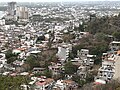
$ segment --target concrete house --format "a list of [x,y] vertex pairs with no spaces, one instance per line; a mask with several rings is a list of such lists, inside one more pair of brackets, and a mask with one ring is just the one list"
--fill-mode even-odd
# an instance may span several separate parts
[[0,68],[4,67],[4,66],[7,62],[6,57],[5,59],[5,54],[1,53],[0,54]]
[[62,65],[58,63],[56,64],[57,63],[52,63],[52,65],[48,66],[49,70],[51,70],[53,75],[57,75],[60,74],[61,69]]
[[110,44],[110,48],[112,51],[116,51],[120,49],[120,41],[112,41]]

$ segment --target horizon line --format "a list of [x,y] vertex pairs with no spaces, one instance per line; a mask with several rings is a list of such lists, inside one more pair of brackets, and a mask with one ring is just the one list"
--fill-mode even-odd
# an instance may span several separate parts
[[89,0],[83,1],[85,0],[81,1],[73,1],[69,0],[71,1],[4,1],[0,2],[1,3],[16,2],[19,2],[17,3],[24,2],[30,2],[28,3],[33,2],[33,3],[36,2],[111,2],[120,1],[120,0],[98,0],[100,1],[94,0]]

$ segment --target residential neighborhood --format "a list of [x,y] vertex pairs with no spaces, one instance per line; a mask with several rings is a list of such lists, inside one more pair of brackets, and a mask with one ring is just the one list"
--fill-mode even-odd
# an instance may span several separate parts
[[[91,3],[93,2],[87,3],[89,2],[75,3],[77,2],[71,3],[63,2],[31,3],[9,2],[5,3],[0,3],[0,7],[2,7],[0,11],[0,28],[0,80],[4,82],[0,84],[0,90],[120,90],[120,68],[119,70],[120,62],[120,13],[119,11],[120,7],[120,3],[114,2],[115,3],[109,2],[97,2]],[[108,89],[107,84],[109,87]]]

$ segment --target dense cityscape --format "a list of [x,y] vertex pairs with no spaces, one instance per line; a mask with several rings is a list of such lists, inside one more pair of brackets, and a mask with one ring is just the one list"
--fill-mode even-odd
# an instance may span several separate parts
[[1,2],[0,5],[0,81],[0,90],[120,90],[120,68],[119,70],[120,62],[120,1],[91,1],[87,2],[82,2]]

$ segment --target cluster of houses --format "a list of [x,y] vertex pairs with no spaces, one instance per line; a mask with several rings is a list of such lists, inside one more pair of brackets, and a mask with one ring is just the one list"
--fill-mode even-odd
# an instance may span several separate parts
[[[69,35],[73,35],[77,36],[73,40],[78,40],[82,38],[83,37],[85,37],[90,34],[87,32],[75,32],[74,29],[75,26],[80,26],[75,24],[79,24],[74,21],[70,21],[70,20],[63,22],[65,23],[59,22],[57,19],[54,23],[54,20],[52,23],[48,22],[40,22],[34,21],[36,22],[30,22],[24,26],[22,25],[15,26],[14,24],[6,25],[5,19],[4,18],[0,20],[0,73],[1,75],[5,75],[14,76],[14,77],[18,75],[27,76],[31,75],[31,72],[28,72],[28,71],[25,66],[24,68],[26,58],[31,55],[35,55],[39,54],[43,51],[47,51],[49,48],[48,43],[50,43],[49,41],[53,36],[53,39],[51,47],[53,48],[57,48],[57,52],[56,55],[58,58],[59,62],[56,63],[52,62],[51,63],[48,67],[49,70],[52,71],[52,75],[58,75],[62,72],[64,71],[64,62],[68,61],[70,52],[72,51],[72,46],[77,44],[75,43],[68,43],[64,42],[63,38],[64,34],[69,33],[71,34]],[[65,90],[73,89],[77,89],[78,84],[73,81],[68,79],[62,80],[58,80],[56,81],[52,78],[48,78],[44,76],[42,77],[43,76],[39,77],[31,77],[31,81],[30,81],[29,85],[21,85],[21,88],[23,88],[26,90],[28,90],[28,88],[34,88],[34,90],[62,90],[67,89]],[[78,64],[79,67],[77,72],[81,77],[86,78],[83,76],[86,76],[86,70],[91,69],[87,67],[91,67],[94,63],[94,58],[93,60],[94,55],[89,55],[89,50],[83,49],[78,53],[78,58],[73,58],[75,59],[71,60],[74,65]],[[5,53],[9,50],[13,51],[12,52],[12,54],[18,55],[17,59],[11,63],[9,64],[7,63],[8,59],[6,59]],[[39,67],[35,67],[32,69],[32,73],[33,75],[38,73],[42,74],[47,69],[45,68]]]
[[[27,90],[31,88],[31,89],[38,90],[77,90],[78,85],[76,85],[78,84],[71,80],[59,80],[55,81],[55,80],[51,78],[47,78],[44,76],[40,76],[42,77],[31,77],[31,82],[29,82],[29,85],[23,85],[25,84],[21,85],[21,89]],[[33,86],[34,84],[34,88]]]
[[[25,26],[21,25],[16,26],[16,25],[9,24],[11,25],[6,25],[5,19],[1,19],[0,22],[0,74],[3,75],[17,76],[18,75],[26,76],[30,76],[32,72],[33,75],[40,73],[41,75],[46,69],[47,68],[37,67],[33,67],[32,71],[31,72],[28,72],[28,71],[24,66],[26,58],[31,55],[37,55],[44,51],[45,51],[49,50],[51,45],[51,48],[57,48],[56,58],[57,57],[58,58],[58,62],[53,62],[48,66],[48,70],[50,70],[51,71],[53,76],[56,76],[61,74],[61,72],[64,72],[64,66],[65,62],[69,61],[69,56],[72,51],[72,49],[73,45],[77,45],[76,41],[81,39],[81,38],[89,36],[89,32],[85,32],[75,31],[74,29],[75,27],[79,27],[79,22],[78,24],[79,19],[75,19],[71,20],[72,16],[76,16],[74,15],[69,15],[69,10],[71,10],[71,12],[75,14],[73,8],[64,9],[64,12],[61,9],[60,11],[58,10],[62,7],[60,6],[58,7],[54,7],[52,12],[51,13],[49,8],[44,8],[40,9],[34,8],[30,9],[31,13],[33,13],[30,18],[30,20]],[[102,60],[102,66],[98,69],[98,74],[95,79],[95,82],[104,84],[108,81],[114,78],[116,79],[120,77],[119,72],[120,54],[120,50],[119,52],[120,46],[120,42],[114,41],[110,43],[110,49],[112,50],[106,53],[103,53]],[[31,76],[29,84],[30,85],[21,85],[21,86],[24,90],[28,90],[28,88],[31,88],[35,90],[77,90],[78,84],[70,79],[73,76],[67,76],[67,79],[64,80],[60,79],[56,81],[52,78],[47,78],[46,76],[42,76],[36,77]],[[72,59],[71,61],[74,65],[78,66],[77,72],[74,74],[80,76],[78,77],[84,80],[87,76],[87,72],[91,70],[94,64],[94,60],[96,56],[97,55],[90,55],[90,53],[88,49],[82,49],[77,51],[77,57]],[[7,60],[5,54],[7,50],[12,50],[12,54],[18,55],[17,59],[11,63],[9,64],[8,65]],[[63,36],[67,34],[69,35],[73,35],[76,37],[67,42],[64,41]],[[50,17],[55,20],[48,21]],[[59,18],[57,17],[63,18],[61,22],[61,20],[56,20]],[[67,13],[66,14],[64,18],[64,13],[65,12]],[[50,12],[46,12],[47,9]],[[63,13],[63,14],[59,14],[59,13]],[[52,13],[53,15],[49,14]],[[28,9],[27,12],[28,14]],[[25,12],[24,10],[23,13]],[[28,20],[28,15],[27,18]]]
[[[7,75],[14,76],[21,75],[23,76],[30,75],[31,73],[28,72],[26,68],[23,67],[25,63],[25,59],[29,56],[31,55],[35,55],[39,54],[43,51],[47,51],[48,50],[48,46],[49,40],[51,37],[51,32],[54,32],[54,39],[52,44],[52,48],[57,48],[57,52],[56,55],[58,58],[59,62],[56,63],[52,62],[51,63],[48,67],[49,70],[52,71],[52,75],[58,75],[62,72],[64,71],[64,62],[68,61],[69,59],[69,55],[72,50],[72,46],[77,44],[75,43],[68,43],[64,42],[62,37],[64,36],[64,32],[65,33],[71,32],[69,33],[71,34],[75,34],[76,37],[75,40],[78,40],[89,35],[89,33],[87,32],[75,32],[73,28],[69,31],[67,28],[63,28],[69,26],[70,22],[67,22],[64,27],[62,25],[61,27],[59,23],[53,27],[49,29],[44,31],[44,27],[43,30],[38,30],[40,29],[38,23],[36,25],[32,25],[32,23],[31,22],[24,26],[18,25],[20,26],[10,25],[6,25],[4,21],[4,24],[1,24],[0,31],[0,52],[1,50],[0,57],[0,73],[3,75]],[[31,82],[26,86],[27,85],[22,85],[20,86],[26,90],[28,90],[25,88],[33,88],[36,90],[62,90],[66,89],[67,90],[75,88],[73,89],[75,90],[76,89],[78,85],[73,81],[68,79],[64,80],[59,80],[55,81],[53,78],[40,77],[36,77],[35,79],[31,78]],[[89,54],[89,50],[85,49],[80,49],[82,50],[78,51],[77,58],[72,59],[71,62],[75,65],[79,66],[77,73],[82,79],[86,78],[86,73],[94,64],[94,59],[95,55],[91,55]],[[10,64],[7,63],[7,60],[5,56],[6,51],[10,49],[10,51],[11,49],[13,54],[17,54],[19,59],[17,59]],[[36,74],[39,73],[43,74],[46,69],[47,68],[38,67],[34,67],[32,71],[32,74]],[[3,23],[4,20],[0,22]]]
[[95,81],[96,83],[105,84],[109,81],[113,79],[118,80],[119,80],[120,76],[120,72],[119,74],[120,70],[119,68],[120,62],[120,42],[118,41],[112,41],[110,44],[110,48],[111,50],[105,53],[103,53],[102,58],[102,65],[99,69],[98,71],[98,75],[96,76]]
[[[0,35],[1,41],[0,47],[1,45],[0,52],[1,50],[0,57],[0,64],[1,74],[4,75],[16,76],[19,75],[25,76],[30,74],[23,66],[25,64],[25,60],[28,56],[32,55],[36,55],[42,52],[43,51],[48,49],[48,48],[47,44],[50,37],[49,38],[49,33],[43,32],[45,31],[37,32],[33,32],[34,30],[28,26],[28,27],[23,27],[21,26],[17,27],[13,25],[2,25],[1,28],[2,30],[0,31],[1,37]],[[48,90],[64,90],[64,89],[69,90],[70,88],[75,90],[76,89],[78,85],[73,81],[68,79],[69,80],[59,80],[55,82],[53,78],[42,78],[36,77],[36,79],[31,79],[31,81],[29,85],[22,85],[20,86],[26,90],[28,90],[25,88],[30,88],[34,86],[34,89],[37,90],[47,90],[46,88],[48,88]],[[63,67],[64,63],[64,62],[68,61],[69,57],[69,54],[72,50],[72,44],[68,44],[64,42],[62,43],[54,43],[52,46],[59,49],[58,50],[56,54],[56,55],[59,59],[59,62],[57,63],[51,62],[51,64],[52,65],[48,66],[48,69],[53,72],[51,73],[54,75],[58,75],[62,72],[60,71],[64,71]],[[80,77],[84,78],[86,77],[86,73],[88,69],[93,66],[94,62],[94,55],[89,55],[89,50],[85,49],[81,49],[81,51],[78,51],[78,58],[73,58],[75,59],[71,60],[73,64],[77,64],[81,67],[79,67],[77,73]],[[19,59],[12,62],[12,64],[8,64],[5,56],[5,52],[10,49],[11,49],[13,54],[17,54]],[[46,68],[34,67],[32,71],[32,74],[41,73],[42,73],[46,70],[44,69]],[[61,35],[55,34],[55,39],[59,37],[61,37]],[[59,33],[59,31],[55,31],[55,33]],[[40,43],[37,42],[37,40],[40,40]],[[5,29],[6,28],[8,28],[4,31],[1,31]],[[84,36],[83,33],[82,36]],[[26,28],[30,28],[28,29]],[[30,31],[28,30],[30,29]],[[44,39],[43,37],[44,35]]]
[[85,79],[87,75],[87,74],[89,71],[90,69],[91,71],[91,67],[92,68],[94,64],[94,60],[96,56],[97,55],[91,55],[89,54],[89,50],[87,49],[80,49],[82,50],[78,51],[78,63],[80,63],[80,65],[77,71],[77,74],[82,78],[80,79]]

